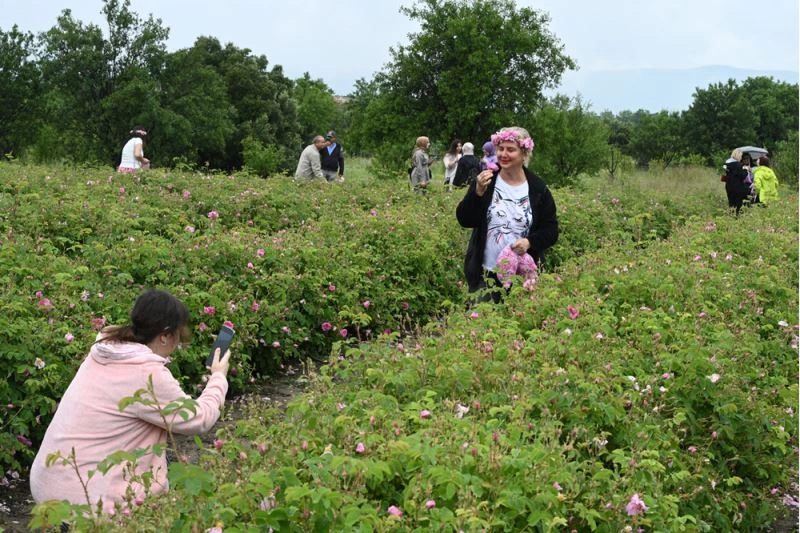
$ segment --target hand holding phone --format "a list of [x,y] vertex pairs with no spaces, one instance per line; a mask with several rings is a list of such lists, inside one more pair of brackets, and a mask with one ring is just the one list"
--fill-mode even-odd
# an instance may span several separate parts
[[205,366],[209,369],[212,365],[215,351],[219,348],[220,352],[220,360],[224,357],[229,348],[231,342],[235,334],[235,330],[229,326],[223,325],[212,347],[209,355],[206,360]]

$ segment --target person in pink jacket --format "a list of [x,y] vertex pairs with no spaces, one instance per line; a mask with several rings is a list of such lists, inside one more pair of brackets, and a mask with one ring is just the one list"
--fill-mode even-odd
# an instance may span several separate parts
[[[144,486],[127,481],[122,466],[114,466],[104,475],[97,471],[90,479],[89,472],[97,469],[98,463],[116,451],[132,451],[167,442],[166,426],[156,407],[133,403],[120,412],[119,401],[146,387],[151,377],[156,398],[162,407],[172,401],[188,398],[166,366],[169,356],[188,336],[189,313],[186,305],[168,292],[150,289],[139,296],[131,312],[129,325],[107,327],[100,334],[63,396],[32,465],[30,475],[31,492],[37,504],[49,500],[65,500],[77,504],[86,504],[86,493],[73,467],[63,465],[61,461],[46,465],[48,455],[57,452],[67,458],[74,448],[76,462],[93,508],[100,504],[105,512],[112,512],[115,506],[133,498],[145,498]],[[197,402],[196,414],[185,420],[177,415],[165,416],[173,434],[191,435],[206,432],[216,423],[228,389],[227,377],[230,350],[221,358],[217,348],[210,368],[211,376]],[[136,465],[136,474],[152,471],[153,481],[150,491],[154,493],[168,489],[166,455],[149,453],[139,459]]]

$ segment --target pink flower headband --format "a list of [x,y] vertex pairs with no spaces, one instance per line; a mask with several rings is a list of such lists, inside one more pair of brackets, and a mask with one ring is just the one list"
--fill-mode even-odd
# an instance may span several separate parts
[[502,142],[516,142],[520,147],[522,149],[530,153],[533,149],[534,145],[533,139],[529,137],[525,138],[521,138],[517,132],[512,130],[501,130],[491,136],[491,141],[495,146],[499,146]]

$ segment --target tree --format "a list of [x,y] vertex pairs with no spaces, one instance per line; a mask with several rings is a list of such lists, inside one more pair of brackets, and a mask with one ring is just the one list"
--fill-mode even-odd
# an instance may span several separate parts
[[304,142],[310,142],[314,135],[321,134],[332,128],[337,116],[337,105],[333,98],[333,91],[321,79],[313,80],[307,71],[302,78],[296,79],[293,94],[294,99],[297,103],[298,118],[301,136]]
[[698,153],[711,159],[718,153],[731,150],[738,146],[756,143],[756,130],[757,118],[752,108],[742,96],[735,81],[731,79],[726,83],[711,84],[707,89],[697,89],[693,96],[694,100],[689,109],[684,113],[685,124],[684,128],[685,136],[691,152]]
[[588,110],[579,96],[573,99],[560,95],[548,102],[533,116],[531,133],[535,136],[535,146],[531,165],[550,185],[559,186],[575,184],[580,174],[597,172],[607,164],[605,160],[608,148],[609,129],[602,119]]
[[657,113],[640,115],[639,124],[632,130],[627,152],[634,157],[639,165],[647,165],[650,161],[659,160],[665,169],[676,157],[686,150],[683,138],[683,121],[680,115],[675,112],[661,111]]
[[266,146],[276,146],[281,154],[281,167],[285,169],[292,168],[301,147],[296,103],[292,96],[293,82],[283,74],[282,67],[276,66],[268,70],[268,59],[263,55],[255,56],[249,49],[237,47],[230,43],[223,47],[217,39],[212,37],[199,37],[188,53],[202,64],[214,70],[221,78],[226,89],[227,101],[233,108],[234,131],[227,137],[224,156],[221,160],[212,160],[211,165],[230,169],[240,167],[243,162],[243,139],[250,137]]
[[383,140],[383,145],[405,143],[422,134],[447,142],[455,137],[480,142],[499,127],[516,123],[519,115],[531,113],[541,101],[543,89],[556,86],[564,70],[576,68],[573,60],[565,55],[558,39],[547,28],[549,15],[530,8],[518,8],[512,0],[424,0],[400,11],[420,22],[421,32],[410,35],[410,43],[391,50],[392,59],[385,69],[376,75],[377,93],[358,120],[365,121],[365,137]]
[[32,59],[34,48],[34,36],[30,33],[22,33],[15,24],[8,33],[0,30],[0,125],[0,156],[10,153],[18,154],[33,141],[32,134],[40,99],[36,98],[39,88],[39,70],[37,65]]
[[753,77],[745,80],[739,88],[742,98],[747,106],[752,110],[756,117],[755,130],[755,144],[772,149],[778,142],[787,138],[790,133],[798,131],[798,85],[775,81],[771,78],[765,77]]

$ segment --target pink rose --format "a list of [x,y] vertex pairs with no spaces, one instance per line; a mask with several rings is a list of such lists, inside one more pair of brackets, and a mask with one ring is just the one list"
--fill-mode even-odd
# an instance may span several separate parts
[[265,251],[263,248],[259,248],[256,252],[256,254],[258,257],[262,257],[265,255]]
[[75,338],[73,334],[69,333],[66,333],[64,337],[66,342],[68,343],[72,343],[73,342]]
[[426,509],[431,509],[435,507],[437,505],[436,504],[435,500],[431,499],[430,499],[426,501],[425,504]]
[[182,194],[183,198],[186,199],[190,199],[191,197],[192,196],[190,191],[186,190],[184,190]]
[[425,419],[426,419],[430,418],[431,414],[430,411],[424,409],[420,411],[420,418]]
[[235,328],[234,324],[230,321],[229,320],[225,320],[223,323],[223,325],[229,328],[233,329]]
[[369,309],[371,303],[369,300],[365,300],[362,304],[365,309]]
[[219,214],[217,211],[213,210],[209,212],[208,213],[207,215],[210,220],[215,220],[219,218]]
[[208,328],[207,324],[206,324],[203,322],[201,322],[198,326],[199,331],[201,332],[205,332]]
[[568,305],[567,308],[568,313],[571,320],[575,320],[579,316],[579,312],[577,308],[573,307],[572,305]]
[[210,316],[214,316],[216,312],[216,310],[214,306],[204,306],[203,311],[204,314]]
[[644,514],[648,509],[647,505],[641,499],[638,494],[634,494],[626,506],[626,511],[629,516],[635,516],[640,514]]
[[259,303],[254,301],[251,305],[251,309],[254,313],[255,312],[259,311],[260,307],[260,305]]
[[348,335],[348,330],[345,328],[343,328],[339,330],[339,335],[344,338],[346,338]]
[[361,442],[357,443],[355,450],[357,454],[364,454],[366,450],[365,445]]
[[397,507],[393,505],[389,507],[388,506],[387,512],[389,515],[397,518],[401,518],[403,516],[403,512]]
[[324,322],[321,324],[321,328],[323,332],[327,332],[331,330],[333,327],[331,323],[329,322]]

